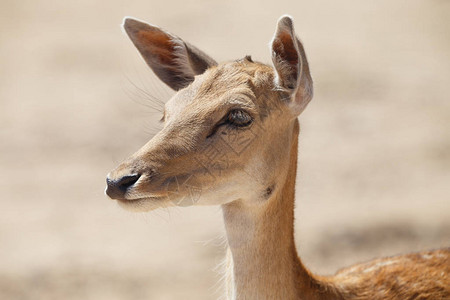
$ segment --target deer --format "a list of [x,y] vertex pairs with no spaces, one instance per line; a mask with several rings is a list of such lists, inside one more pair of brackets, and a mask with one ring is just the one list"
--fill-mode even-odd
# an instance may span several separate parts
[[105,193],[126,210],[144,212],[164,207],[198,205],[220,205],[223,215],[227,244],[224,283],[226,299],[450,299],[450,248],[446,248],[378,259],[342,269],[332,276],[317,276],[307,269],[299,257],[294,239],[294,207],[298,149],[299,117],[313,97],[313,83],[304,47],[295,32],[292,17],[284,15],[278,21],[270,46],[272,65],[256,62],[250,57],[219,63],[196,47],[161,28],[127,16],[122,26],[142,57],[158,78],[176,92],[165,104],[161,130],[141,148],[108,174]]

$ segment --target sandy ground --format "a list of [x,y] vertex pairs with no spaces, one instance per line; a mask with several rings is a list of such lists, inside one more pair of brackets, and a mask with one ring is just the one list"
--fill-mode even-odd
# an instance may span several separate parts
[[103,195],[106,174],[149,139],[157,130],[158,112],[146,106],[148,102],[140,88],[166,102],[172,93],[154,78],[119,27],[123,16],[131,15],[164,27],[205,50],[220,61],[239,58],[251,53],[256,60],[270,62],[268,46],[279,16],[287,12],[295,18],[297,31],[305,44],[316,85],[315,98],[302,116],[296,218],[296,239],[302,259],[314,272],[329,274],[346,265],[375,257],[450,245],[450,103],[448,93],[450,73],[450,41],[448,37],[450,2],[441,0],[365,1],[176,1],[27,1],[1,0],[0,8],[0,299],[216,299],[221,295],[220,274],[214,269],[224,255],[222,218],[219,207],[178,208],[145,214],[126,213]]

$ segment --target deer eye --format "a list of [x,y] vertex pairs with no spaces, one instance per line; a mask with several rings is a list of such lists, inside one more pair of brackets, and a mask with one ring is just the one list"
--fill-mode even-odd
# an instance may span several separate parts
[[253,121],[252,117],[247,113],[245,111],[236,109],[237,110],[234,110],[230,111],[226,119],[226,122],[231,125],[237,127],[246,127],[250,125]]

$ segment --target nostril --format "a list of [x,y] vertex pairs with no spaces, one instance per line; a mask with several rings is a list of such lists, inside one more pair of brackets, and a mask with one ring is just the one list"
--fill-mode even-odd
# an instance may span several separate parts
[[134,175],[130,175],[124,176],[116,181],[115,184],[118,188],[124,192],[129,188],[135,184],[137,182],[141,175],[139,174],[132,174]]
[[108,185],[107,191],[106,191],[108,195],[111,194],[124,193],[132,186],[137,182],[141,175],[139,174],[134,174],[130,175],[127,175],[115,180],[108,178],[107,179],[107,187]]
[[108,176],[106,180],[107,182],[107,187],[105,191],[106,195],[113,199],[124,199],[126,193],[128,189],[129,189],[138,181],[141,176],[140,174],[130,174],[132,175],[127,175],[122,177],[118,179],[112,179]]

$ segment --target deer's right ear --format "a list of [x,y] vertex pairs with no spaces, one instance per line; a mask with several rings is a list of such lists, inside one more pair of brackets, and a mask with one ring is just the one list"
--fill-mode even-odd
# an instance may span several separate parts
[[212,66],[217,65],[216,61],[195,47],[158,27],[132,18],[125,18],[123,24],[124,29],[146,62],[158,77],[170,87],[175,90],[181,89],[187,86],[194,80],[194,76],[201,74],[207,69]]
[[296,37],[291,17],[287,16],[282,16],[278,21],[277,28],[271,44],[271,51],[273,64],[276,72],[275,84],[277,89],[288,94],[290,99],[290,105],[294,115],[299,115],[305,108],[313,96],[313,84],[309,69],[308,63],[303,46],[299,39]]

